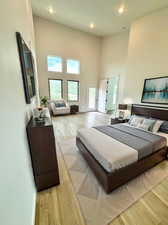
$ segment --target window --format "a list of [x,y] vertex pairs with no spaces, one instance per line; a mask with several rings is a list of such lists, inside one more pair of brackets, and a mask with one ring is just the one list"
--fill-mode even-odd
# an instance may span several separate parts
[[53,72],[61,72],[63,71],[62,66],[62,59],[61,57],[53,56],[48,56],[47,59],[48,67],[48,71]]
[[96,88],[89,88],[89,108],[91,109],[95,109],[96,105]]
[[72,81],[68,80],[68,101],[78,101],[79,99],[79,81]]
[[68,59],[67,62],[67,73],[75,74],[79,74],[80,72],[80,62],[77,60]]
[[62,99],[63,95],[62,97],[62,80],[53,79],[49,79],[49,85],[50,99],[53,100],[58,100]]

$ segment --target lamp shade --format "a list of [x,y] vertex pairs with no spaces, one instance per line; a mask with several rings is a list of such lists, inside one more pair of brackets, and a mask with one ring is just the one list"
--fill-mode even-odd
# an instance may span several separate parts
[[127,110],[127,104],[119,104],[118,107],[119,110]]

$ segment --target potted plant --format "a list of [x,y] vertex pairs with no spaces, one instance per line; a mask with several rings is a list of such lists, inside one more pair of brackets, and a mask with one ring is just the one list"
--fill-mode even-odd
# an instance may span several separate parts
[[46,107],[47,107],[48,103],[48,99],[49,100],[47,96],[43,96],[45,97],[40,97],[40,102],[41,106]]

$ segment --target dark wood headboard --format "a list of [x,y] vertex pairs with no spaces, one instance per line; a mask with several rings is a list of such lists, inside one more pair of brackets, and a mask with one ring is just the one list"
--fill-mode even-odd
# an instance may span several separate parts
[[136,115],[143,116],[149,118],[154,118],[162,120],[168,120],[168,107],[156,107],[147,105],[133,104],[132,107],[131,111],[131,115]]

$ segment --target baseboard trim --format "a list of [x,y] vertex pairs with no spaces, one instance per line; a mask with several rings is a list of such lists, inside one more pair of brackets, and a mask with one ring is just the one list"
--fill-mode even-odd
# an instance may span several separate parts
[[37,198],[37,194],[35,191],[34,195],[33,199],[34,198],[32,209],[32,225],[35,225],[36,215],[36,202]]

